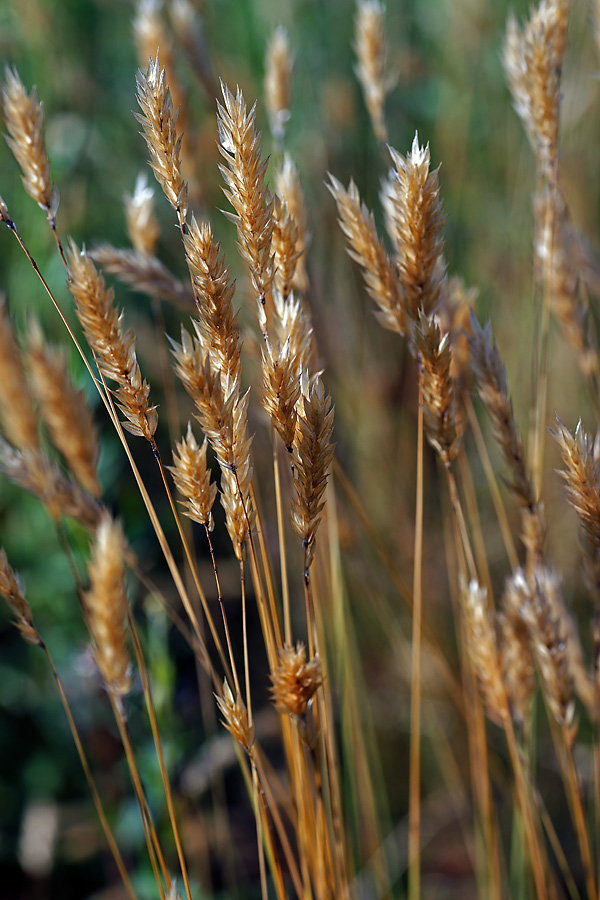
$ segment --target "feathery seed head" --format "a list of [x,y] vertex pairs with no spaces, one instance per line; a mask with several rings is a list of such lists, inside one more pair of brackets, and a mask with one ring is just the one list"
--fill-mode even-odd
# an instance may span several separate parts
[[182,505],[185,515],[212,531],[214,523],[211,511],[216,497],[217,487],[210,480],[211,473],[207,465],[207,439],[199,446],[192,431],[190,422],[188,425],[187,434],[176,446],[176,450],[173,454],[174,466],[169,467],[178,490],[184,499]]
[[309,704],[322,682],[320,658],[315,657],[307,662],[305,645],[299,641],[296,646],[286,645],[280,651],[278,664],[271,675],[273,700],[278,710],[300,718],[305,715]]
[[120,698],[131,689],[131,667],[127,647],[126,622],[128,607],[123,559],[124,538],[120,527],[106,512],[99,523],[91,559],[88,565],[90,587],[84,598],[89,627],[94,643],[95,659],[108,691]]
[[385,98],[393,86],[395,79],[386,72],[385,21],[385,5],[377,0],[358,0],[355,19],[355,50],[357,58],[356,73],[362,88],[377,141],[384,142],[388,139],[383,110]]
[[421,362],[423,398],[426,431],[429,442],[438,453],[446,466],[450,466],[456,454],[458,445],[457,413],[451,374],[452,351],[449,333],[443,334],[435,321],[421,313],[415,328],[415,345]]
[[136,114],[136,118],[143,128],[143,133],[150,155],[150,165],[168,201],[184,220],[187,214],[187,185],[182,179],[180,169],[180,153],[181,139],[176,130],[177,112],[173,113],[173,106],[164,68],[160,68],[158,51],[155,60],[150,59],[147,72],[138,71],[137,82],[138,100],[142,113]]
[[49,221],[54,223],[59,203],[58,191],[51,181],[50,174],[50,166],[46,152],[43,134],[43,108],[37,97],[37,93],[35,88],[28,94],[16,70],[6,67],[5,82],[2,88],[2,104],[5,121],[8,132],[7,142],[23,173],[23,182],[26,192],[47,212]]
[[7,439],[18,447],[34,449],[39,446],[37,422],[30,393],[27,387],[21,354],[9,315],[5,297],[0,293],[0,419]]
[[0,548],[0,593],[5,599],[15,618],[15,624],[25,641],[33,645],[40,645],[42,642],[33,624],[31,609],[25,598],[25,590],[21,578],[10,566],[4,548]]
[[308,290],[308,280],[305,263],[307,248],[310,242],[310,235],[307,215],[302,188],[297,169],[290,156],[286,152],[282,163],[275,173],[275,191],[287,208],[289,218],[294,221],[297,231],[297,235],[295,243],[297,251],[300,255],[297,260],[291,286],[302,294]]
[[461,581],[462,606],[465,620],[465,632],[468,654],[478,681],[488,716],[497,724],[503,726],[506,706],[506,695],[503,687],[495,626],[492,616],[488,607],[486,588],[480,586],[477,581],[472,580],[468,583]]
[[223,717],[223,725],[238,741],[247,752],[251,751],[255,738],[254,727],[249,725],[247,711],[241,696],[234,697],[226,679],[225,679],[221,696],[215,695],[219,709]]

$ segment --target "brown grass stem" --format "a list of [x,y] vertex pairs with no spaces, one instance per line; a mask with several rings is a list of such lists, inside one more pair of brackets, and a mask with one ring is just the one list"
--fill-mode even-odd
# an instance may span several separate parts
[[119,850],[104,811],[104,808],[93,777],[72,713],[59,676],[49,651],[43,641],[41,645],[45,654],[57,687],[75,745],[100,822],[119,872],[125,890],[130,900],[136,900],[136,895],[132,886]]
[[410,741],[409,803],[408,868],[408,892],[409,900],[420,900],[421,863],[420,853],[421,825],[420,791],[421,787],[420,764],[421,725],[421,667],[422,613],[423,517],[423,470],[424,436],[423,381],[420,359],[418,364],[419,376],[418,401],[416,496],[415,507],[415,519],[412,620],[413,624],[412,631]]
[[169,778],[166,768],[149,677],[137,628],[133,616],[129,612],[128,623],[138,670],[140,674],[144,696],[160,771],[168,813],[174,838],[181,871],[188,900],[192,900],[190,882],[177,820]]
[[277,436],[273,428],[272,432],[273,442],[273,463],[277,520],[282,597],[284,639],[286,644],[291,645],[292,641],[289,589],[286,542],[283,516],[280,473]]

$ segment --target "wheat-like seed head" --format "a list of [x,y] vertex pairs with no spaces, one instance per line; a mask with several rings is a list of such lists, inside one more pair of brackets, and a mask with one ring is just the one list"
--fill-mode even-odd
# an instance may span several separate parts
[[383,143],[387,141],[387,132],[384,116],[384,99],[393,86],[395,80],[386,70],[385,11],[385,5],[377,0],[358,0],[355,18],[355,50],[357,58],[356,73],[364,94],[365,101],[377,140]]
[[150,58],[147,72],[138,71],[137,82],[138,100],[142,113],[135,116],[141,124],[150,155],[150,165],[168,201],[184,220],[187,214],[187,186],[181,177],[180,154],[181,137],[176,132],[177,113],[173,113],[173,105],[164,67],[160,68],[158,52],[154,61]]
[[570,0],[543,0],[532,12],[529,20],[524,26],[520,27],[513,14],[509,15],[504,50],[504,65],[508,83],[513,97],[515,109],[523,122],[529,138],[538,157],[540,167],[549,174],[556,163],[560,94],[560,79],[567,34]]
[[271,674],[272,686],[271,690],[274,702],[278,710],[299,718],[305,715],[309,704],[322,682],[321,665],[317,656],[307,662],[305,645],[299,641],[296,646],[286,645],[280,650],[278,664]]
[[34,626],[30,607],[25,598],[25,591],[22,581],[9,564],[5,550],[1,547],[0,552],[0,593],[5,599],[15,618],[14,623],[27,643],[39,646],[42,642]]
[[282,162],[275,172],[274,178],[276,194],[287,207],[288,215],[294,222],[297,230],[297,235],[295,243],[296,249],[300,255],[297,260],[292,283],[293,289],[305,294],[308,289],[308,279],[306,271],[306,254],[310,239],[308,219],[302,188],[297,168],[287,152]]
[[223,717],[223,724],[226,728],[248,753],[250,752],[254,743],[255,735],[253,726],[249,726],[247,710],[241,696],[234,697],[226,679],[223,685],[222,695],[215,695],[219,709]]
[[95,659],[108,691],[120,698],[131,689],[131,667],[127,646],[126,621],[129,607],[126,590],[123,558],[124,538],[120,526],[106,513],[99,524],[88,570],[90,586],[84,597],[85,606],[89,628],[94,641]]
[[348,254],[362,267],[366,290],[379,307],[378,318],[383,326],[402,335],[407,333],[407,319],[397,274],[377,233],[373,216],[362,202],[356,185],[351,181],[347,191],[337,179],[330,175],[329,189],[337,204],[340,226],[348,241]]
[[11,480],[38,498],[46,507],[50,515],[57,521],[66,516],[75,519],[86,528],[92,531],[96,529],[102,509],[101,505],[77,483],[66,477],[56,465],[39,449],[17,450],[0,437],[0,470]]
[[532,581],[521,568],[512,574],[512,588],[519,600],[518,613],[527,626],[530,645],[536,664],[545,699],[550,710],[558,722],[572,729],[574,716],[573,676],[570,660],[577,658],[577,650],[573,655],[568,647],[569,639],[569,628],[566,622],[564,606],[559,593],[558,580],[551,570],[539,566]]
[[5,435],[11,443],[20,448],[36,449],[39,445],[37,423],[30,394],[27,388],[21,354],[17,343],[4,296],[0,293],[0,417]]
[[529,640],[529,629],[521,614],[521,579],[509,578],[506,583],[502,601],[502,610],[497,618],[501,636],[500,652],[502,677],[513,718],[521,727],[529,723],[530,701],[536,686],[535,667]]
[[185,285],[171,273],[159,259],[136,250],[119,249],[107,244],[101,244],[89,253],[90,258],[100,265],[105,272],[117,276],[119,280],[136,290],[158,299],[166,300],[190,312],[196,308],[194,295],[189,285]]
[[326,487],[329,467],[333,458],[334,446],[331,442],[334,413],[329,396],[326,392],[319,376],[308,377],[308,373],[303,373],[301,398],[298,403],[298,412],[293,446],[294,480],[297,495],[292,508],[292,525],[302,539],[307,567],[312,559],[315,537],[324,505],[323,495]]
[[390,152],[395,168],[391,170],[384,186],[383,202],[386,215],[386,223],[395,248],[403,305],[411,319],[417,320],[421,309],[429,316],[435,312],[442,300],[446,274],[446,267],[443,257],[442,229],[445,221],[439,196],[439,167],[430,173],[430,156],[429,145],[420,147],[416,133],[411,150],[405,158],[391,147]]
[[94,350],[100,369],[104,376],[117,382],[119,386],[116,395],[119,407],[126,417],[125,428],[131,433],[152,441],[158,422],[156,407],[150,406],[149,399],[150,386],[142,378],[135,351],[136,339],[131,329],[123,330],[123,316],[114,305],[114,293],[112,289],[106,289],[103,277],[99,274],[85,248],[80,251],[72,240],[66,252],[70,275],[69,289],[75,300],[77,314],[90,347]]
[[173,454],[174,465],[169,467],[178,490],[184,499],[181,503],[186,516],[212,531],[214,523],[211,511],[216,497],[217,489],[216,485],[211,483],[211,474],[207,464],[207,438],[199,447],[188,422],[188,428],[186,436],[176,444],[176,450]]
[[276,193],[273,198],[273,211],[274,223],[272,241],[275,268],[274,277],[275,288],[280,292],[285,300],[291,292],[298,262],[304,250],[299,243],[299,234],[297,225],[290,213],[286,202],[281,200]]
[[280,26],[274,30],[267,46],[265,64],[265,102],[269,118],[271,132],[275,142],[280,142],[284,139],[285,126],[290,116],[291,99],[290,94],[290,87],[293,64],[293,57],[286,29]]
[[146,173],[140,173],[137,177],[133,194],[125,196],[125,212],[128,235],[133,247],[138,253],[148,257],[153,257],[158,239],[160,235],[160,226],[154,210],[154,192],[147,182]]
[[54,222],[59,203],[58,191],[51,181],[49,164],[43,136],[43,106],[38,100],[35,88],[28,94],[16,70],[6,67],[5,82],[2,88],[2,104],[5,121],[8,132],[7,142],[23,173],[23,182],[26,192],[47,212],[49,221]]
[[250,498],[250,488],[252,473],[250,450],[252,441],[247,432],[247,415],[248,393],[240,397],[239,386],[235,385],[226,398],[223,392],[221,374],[213,368],[208,354],[198,337],[192,339],[183,327],[181,345],[171,339],[172,350],[175,360],[175,371],[195,403],[198,413],[198,419],[214,450],[222,472],[221,501],[226,513],[226,524],[238,559],[243,559],[245,539],[253,528],[255,513]]
[[291,454],[295,435],[297,416],[296,407],[300,394],[300,384],[298,376],[298,362],[292,348],[292,344],[289,338],[283,345],[274,350],[270,343],[263,349],[262,358],[263,384],[263,405],[289,453]]
[[224,214],[236,224],[241,254],[249,267],[252,282],[259,304],[264,306],[269,293],[273,276],[273,260],[271,246],[273,226],[272,201],[264,182],[268,160],[261,160],[260,136],[255,127],[256,105],[248,113],[242,92],[238,87],[235,98],[226,85],[222,84],[223,104],[218,103],[219,149],[227,164],[218,166],[228,187],[223,191],[236,212]]
[[505,720],[506,696],[502,680],[495,625],[488,607],[487,591],[474,580],[468,583],[462,581],[461,586],[462,606],[465,620],[465,635],[468,655],[479,684],[486,711],[491,720],[502,726]]
[[450,374],[452,355],[449,333],[443,334],[434,319],[421,314],[415,328],[415,344],[421,365],[424,415],[427,438],[439,455],[445,466],[449,467],[457,452],[459,435],[457,425],[457,413],[453,386]]
[[195,292],[199,316],[194,326],[198,338],[209,357],[214,370],[220,372],[224,396],[240,384],[241,379],[240,344],[236,317],[232,303],[235,287],[228,279],[228,271],[223,258],[219,258],[220,245],[214,242],[210,226],[207,222],[199,226],[194,217],[184,238],[187,262]]
[[99,497],[101,492],[97,477],[96,466],[99,453],[97,434],[83,391],[76,389],[67,371],[67,358],[65,349],[46,345],[38,320],[32,320],[30,324],[27,356],[30,370],[32,389],[39,402],[43,418],[49,430],[52,443],[63,455],[76,480],[93,496]]

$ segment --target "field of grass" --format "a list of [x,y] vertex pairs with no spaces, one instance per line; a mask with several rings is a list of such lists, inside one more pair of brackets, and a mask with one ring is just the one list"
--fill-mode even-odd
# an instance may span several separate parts
[[386,7],[376,1],[98,0],[9,0],[0,9],[4,133],[0,162],[0,591],[7,603],[0,611],[0,896],[13,900],[263,898],[598,898],[600,887],[600,449],[600,383],[596,303],[600,296],[599,11],[593,3],[544,0],[535,7],[471,0],[411,0]]

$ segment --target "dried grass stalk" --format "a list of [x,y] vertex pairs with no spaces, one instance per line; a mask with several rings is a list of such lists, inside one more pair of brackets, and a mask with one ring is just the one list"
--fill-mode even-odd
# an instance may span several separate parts
[[181,503],[185,515],[212,531],[214,523],[211,511],[215,500],[217,489],[216,485],[211,483],[211,474],[207,464],[207,439],[199,446],[192,431],[190,423],[188,423],[187,435],[176,446],[176,452],[173,453],[174,465],[169,467],[178,490],[184,499]]
[[49,222],[54,225],[59,203],[58,191],[51,181],[49,164],[43,134],[43,108],[37,97],[35,88],[28,94],[16,70],[6,67],[5,82],[2,88],[2,104],[5,121],[8,132],[7,142],[23,173],[23,184],[26,191],[47,213]]
[[312,560],[315,537],[324,505],[323,495],[326,487],[329,467],[333,458],[334,446],[331,442],[334,413],[329,395],[325,393],[324,387],[318,374],[309,378],[306,372],[302,377],[301,392],[293,447],[294,481],[297,496],[292,506],[292,525],[301,538],[305,553],[305,570]]
[[90,258],[100,265],[107,273],[114,275],[121,281],[136,290],[158,299],[166,300],[189,311],[196,307],[193,292],[170,272],[160,260],[155,257],[151,257],[137,250],[120,249],[104,244],[97,247],[89,253]]
[[39,445],[37,423],[33,408],[31,396],[27,388],[21,353],[16,341],[5,298],[0,293],[0,417],[5,435],[11,443],[20,448],[36,449]]
[[165,68],[160,68],[158,52],[154,61],[150,57],[148,69],[145,74],[140,70],[137,77],[138,100],[142,113],[135,116],[143,128],[143,132],[150,155],[150,165],[167,199],[182,221],[187,216],[187,186],[181,176],[180,152],[181,140],[176,131],[177,112],[173,113],[173,105],[166,77]]
[[90,586],[84,597],[88,623],[94,642],[95,659],[108,691],[119,698],[131,689],[131,667],[127,644],[126,624],[128,605],[123,558],[124,540],[120,526],[106,513],[99,524],[88,570]]
[[439,197],[439,167],[430,173],[430,146],[420,147],[416,133],[411,150],[405,158],[390,146],[390,152],[395,168],[391,170],[384,184],[382,199],[386,220],[386,225],[394,246],[402,295],[402,304],[411,319],[416,320],[422,309],[428,316],[436,311],[442,300],[446,274],[446,268],[443,256],[442,229],[445,221]]
[[123,327],[123,316],[114,305],[114,293],[112,289],[106,289],[103,277],[99,274],[85,249],[79,251],[72,240],[66,253],[71,277],[69,288],[75,299],[77,315],[89,344],[96,356],[100,370],[104,376],[118,383],[119,388],[116,392],[118,406],[126,417],[125,428],[131,433],[151,441],[156,430],[158,419],[155,407],[150,406],[149,399],[150,386],[142,378],[135,352],[136,339],[131,329],[125,331]]
[[259,304],[259,315],[262,327],[262,309],[269,294],[273,275],[273,260],[271,248],[273,225],[272,200],[264,182],[268,160],[261,159],[260,136],[255,127],[256,104],[248,113],[242,93],[238,87],[235,98],[226,85],[221,83],[224,103],[218,105],[219,149],[227,164],[218,166],[228,187],[223,191],[236,212],[225,215],[237,226],[240,251],[249,268],[252,282]]
[[286,29],[280,26],[274,30],[267,46],[265,62],[265,102],[269,118],[271,132],[275,142],[282,142],[285,134],[285,126],[290,116],[290,89],[293,64],[293,57]]
[[306,713],[310,702],[322,682],[321,665],[317,656],[307,662],[305,645],[299,641],[296,646],[286,645],[280,650],[278,664],[271,675],[273,700],[278,710],[301,719]]
[[348,254],[362,267],[366,290],[379,307],[378,318],[383,326],[402,335],[407,333],[407,323],[406,312],[396,273],[382,242],[377,233],[373,216],[362,202],[356,185],[351,181],[347,191],[337,179],[330,175],[329,189],[336,201],[340,225],[349,243]]
[[358,0],[355,18],[355,50],[357,58],[356,73],[364,94],[365,101],[377,140],[383,143],[387,141],[387,132],[384,116],[384,100],[396,81],[386,70],[385,11],[385,5],[377,0]]
[[22,581],[9,564],[5,550],[0,548],[0,593],[7,603],[14,616],[14,623],[27,643],[34,645],[41,645],[42,641],[34,626],[30,607],[25,598],[25,590]]
[[99,497],[101,492],[97,477],[96,466],[99,453],[97,434],[83,391],[75,387],[67,371],[67,357],[65,348],[52,347],[45,343],[38,320],[31,320],[30,325],[27,357],[31,376],[32,389],[39,402],[42,415],[49,430],[52,443],[63,455],[76,480],[94,497]]

